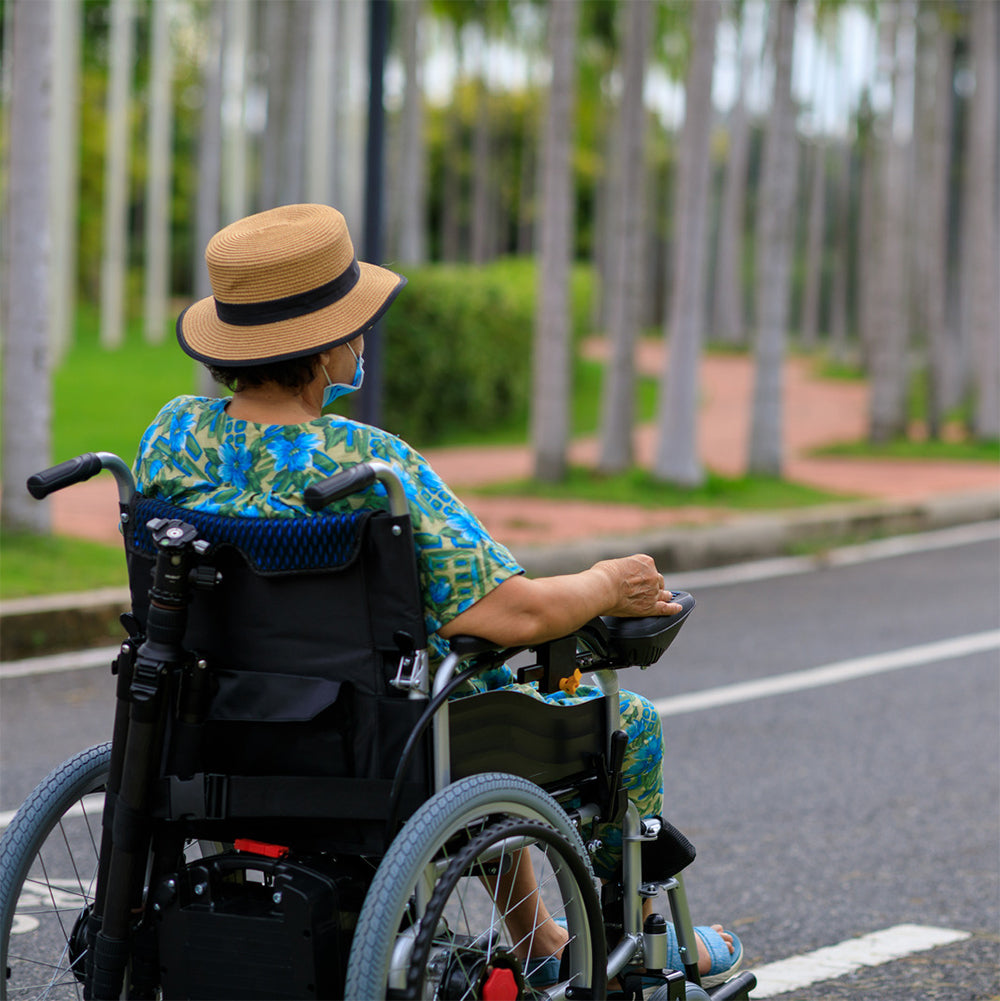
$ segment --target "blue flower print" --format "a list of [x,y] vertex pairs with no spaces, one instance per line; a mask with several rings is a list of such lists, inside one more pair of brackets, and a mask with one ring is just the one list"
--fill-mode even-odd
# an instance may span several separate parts
[[196,421],[195,414],[188,412],[174,412],[171,417],[168,435],[171,451],[180,452],[185,450],[187,436],[194,429]]
[[246,488],[248,483],[247,474],[253,463],[252,453],[244,446],[240,446],[227,442],[219,448],[219,476],[222,482],[242,490]]
[[273,458],[276,472],[287,470],[293,472],[301,472],[310,466],[313,452],[323,447],[319,435],[308,432],[301,432],[291,439],[282,434],[267,437],[266,442],[267,450]]
[[458,506],[454,506],[444,512],[449,526],[455,530],[458,534],[454,541],[456,545],[476,547],[491,541],[479,521],[468,509]]

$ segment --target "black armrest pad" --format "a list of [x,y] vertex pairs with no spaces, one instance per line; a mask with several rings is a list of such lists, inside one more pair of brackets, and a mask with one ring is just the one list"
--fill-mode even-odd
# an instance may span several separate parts
[[459,635],[449,638],[448,642],[451,650],[460,656],[465,657],[491,652],[499,651],[503,648],[483,638],[466,635]]

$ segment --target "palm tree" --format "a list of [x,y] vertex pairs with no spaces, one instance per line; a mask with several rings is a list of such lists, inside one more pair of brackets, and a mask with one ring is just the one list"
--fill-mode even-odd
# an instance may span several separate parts
[[4,528],[48,532],[49,506],[32,501],[22,486],[28,476],[49,461],[51,448],[50,325],[50,162],[52,129],[53,27],[55,0],[15,0],[10,14],[12,22],[12,64],[9,118],[8,180],[4,238],[3,339],[2,517]]
[[[718,228],[712,326],[713,336],[727,344],[739,345],[745,342],[744,301],[742,270],[743,241],[750,141],[750,123],[746,105],[746,87],[753,69],[753,54],[740,24],[740,70],[736,98],[729,113],[728,132],[728,147]],[[734,1],[730,1],[736,17],[741,14]]]
[[968,203],[973,209],[966,214],[972,252],[972,272],[970,276],[969,309],[971,343],[975,364],[974,387],[975,393],[974,432],[981,441],[1000,439],[1000,305],[998,275],[1000,271],[1000,218],[998,214],[998,95],[998,8],[994,2],[972,4],[972,63],[975,76],[975,89],[971,102],[968,137],[967,180]]
[[903,95],[912,92],[907,80],[914,72],[912,53],[905,53],[899,39],[909,37],[914,10],[906,4],[898,6],[888,5],[879,11],[883,19],[880,29],[881,69],[885,91],[893,94],[893,103],[887,106],[876,129],[878,195],[875,206],[874,231],[875,240],[873,285],[877,292],[872,301],[871,328],[868,338],[870,383],[869,434],[872,442],[885,442],[906,433],[908,419],[907,404],[909,321],[907,308],[906,227],[909,213],[908,170],[911,108],[905,106]]
[[916,168],[920,197],[914,201],[914,306],[915,334],[923,335],[927,388],[926,417],[928,434],[933,438],[939,437],[946,413],[952,404],[956,370],[953,358],[954,331],[950,328],[947,305],[949,181],[953,100],[953,34],[945,28],[936,5],[923,5],[918,16],[918,73],[915,114]]
[[424,106],[420,66],[421,48],[419,42],[419,35],[424,9],[424,0],[410,0],[399,8],[401,16],[400,29],[405,79],[399,163],[398,205],[397,214],[399,230],[399,258],[403,263],[420,264],[426,260],[426,160],[424,144]]
[[[196,298],[205,298],[212,293],[204,257],[204,251],[213,234],[220,228],[221,215],[222,127],[222,47],[221,42],[225,0],[212,0],[206,11],[203,29],[206,41],[202,81],[203,99],[199,129],[197,159],[199,180],[196,196],[194,235],[193,290]],[[213,396],[217,394],[216,384],[205,366],[195,362],[197,390],[203,396]]]
[[806,349],[816,348],[819,333],[820,296],[823,267],[823,254],[826,214],[826,143],[818,139],[810,147],[810,178],[805,255],[805,278],[800,313],[799,333],[801,346]]
[[117,347],[124,341],[124,311],[127,229],[129,115],[128,111],[133,49],[133,0],[111,0],[112,25],[109,52],[111,62],[107,101],[108,135],[104,185],[104,216],[101,293],[101,343],[106,347]]
[[646,114],[643,95],[652,11],[650,0],[633,0],[623,10],[627,19],[623,56],[623,88],[618,118],[612,177],[611,210],[608,223],[610,256],[607,331],[611,354],[603,388],[599,468],[606,473],[617,472],[631,466],[633,457],[632,433],[635,416],[635,387],[634,348],[639,322],[638,313],[642,280],[643,198],[645,167],[645,130]]
[[570,162],[575,98],[575,47],[579,14],[576,2],[556,2],[549,6],[549,40],[552,70],[541,155],[541,204],[536,331],[534,347],[532,433],[535,475],[541,480],[550,482],[562,479],[566,473],[569,430],[570,346],[569,311],[569,286],[573,228],[573,182]]
[[756,244],[757,290],[757,336],[755,346],[755,374],[748,461],[748,470],[754,474],[781,476],[783,467],[783,368],[786,342],[796,182],[797,139],[795,133],[795,114],[791,86],[796,10],[796,0],[778,0],[771,9],[777,18],[775,29],[775,69],[772,105],[764,145]]
[[697,448],[697,418],[700,362],[705,312],[706,268],[712,110],[711,96],[717,26],[721,5],[717,0],[702,0],[694,6],[691,59],[685,85],[685,116],[680,140],[675,215],[676,222],[675,259],[669,320],[664,335],[669,337],[669,355],[661,378],[657,445],[653,466],[654,477],[683,486],[697,486],[705,479]]
[[52,221],[54,228],[52,243],[52,342],[53,364],[57,363],[72,342],[75,324],[77,235],[79,170],[79,109],[82,11],[80,0],[65,0],[55,10],[54,27],[53,133],[52,169]]
[[148,157],[145,223],[145,245],[144,336],[147,341],[158,343],[164,339],[170,288],[170,265],[169,261],[173,107],[171,82],[172,66],[171,39],[171,0],[159,0],[151,9],[151,66],[149,92]]

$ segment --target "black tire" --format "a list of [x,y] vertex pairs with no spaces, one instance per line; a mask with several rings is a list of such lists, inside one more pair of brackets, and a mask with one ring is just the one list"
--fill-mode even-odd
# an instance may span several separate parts
[[[433,892],[415,938],[404,997],[411,999],[426,998],[457,1001],[482,997],[489,980],[503,979],[517,985],[519,996],[563,997],[569,987],[586,988],[589,997],[604,997],[606,985],[606,950],[601,910],[591,870],[574,845],[546,823],[516,819],[490,825],[452,859]],[[559,961],[532,946],[538,927],[549,920],[562,925],[570,936]],[[499,890],[499,872],[511,876],[529,861],[537,895],[517,897],[511,883]]]
[[590,872],[586,852],[578,831],[557,802],[536,785],[524,779],[504,773],[481,773],[460,780],[431,797],[407,822],[380,863],[361,910],[349,958],[345,995],[353,1001],[380,1001],[388,996],[387,989],[404,989],[414,940],[420,921],[436,885],[454,856],[489,824],[508,818],[540,821],[552,827],[572,845]]
[[83,998],[83,987],[70,965],[82,966],[82,936],[73,934],[79,919],[92,902],[96,877],[105,787],[109,773],[111,745],[107,742],[82,751],[55,768],[26,799],[0,839],[0,972],[0,999],[59,998]]

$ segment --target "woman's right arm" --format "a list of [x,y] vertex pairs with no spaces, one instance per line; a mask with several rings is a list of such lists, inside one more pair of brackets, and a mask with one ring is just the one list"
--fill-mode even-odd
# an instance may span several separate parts
[[442,637],[461,635],[477,636],[502,646],[529,646],[569,634],[597,615],[640,616],[677,614],[682,606],[671,601],[672,593],[666,589],[652,557],[639,554],[618,559],[601,561],[581,573],[534,579],[521,576],[510,577],[442,627],[439,632]]

